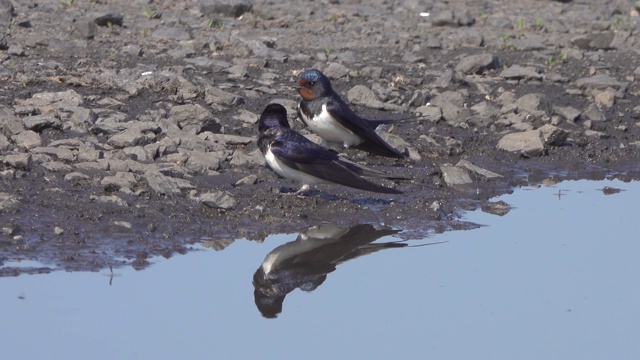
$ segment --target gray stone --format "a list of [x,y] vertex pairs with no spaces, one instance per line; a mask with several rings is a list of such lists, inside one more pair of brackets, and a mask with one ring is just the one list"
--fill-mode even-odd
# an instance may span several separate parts
[[229,162],[230,165],[239,166],[257,165],[261,166],[265,164],[265,160],[263,155],[258,148],[250,152],[239,149],[235,150]]
[[188,159],[184,166],[194,175],[207,175],[211,171],[215,171],[219,169],[221,162],[226,159],[226,153],[221,151],[215,152],[208,152],[192,151],[187,153],[188,155]]
[[504,70],[499,75],[504,78],[509,79],[522,80],[520,79],[529,80],[541,80],[543,77],[543,75],[539,73],[537,68],[529,66],[525,67],[516,64]]
[[15,195],[4,192],[0,192],[0,211],[4,212],[5,211],[9,210],[15,207],[20,203],[20,199],[16,196]]
[[620,81],[606,74],[596,74],[596,75],[589,77],[580,78],[575,81],[576,86],[584,90],[605,90],[610,87],[616,91],[622,91],[626,90],[628,83]]
[[442,174],[444,180],[446,184],[450,186],[455,185],[462,185],[469,184],[473,182],[469,174],[465,169],[449,165],[441,165],[440,167]]
[[205,100],[207,104],[216,104],[221,106],[230,107],[234,107],[244,103],[244,99],[240,96],[234,94],[212,86],[207,86],[205,90]]
[[573,123],[579,119],[581,115],[581,111],[570,106],[563,107],[559,106],[555,106],[554,108],[554,112],[569,121]]
[[91,178],[87,175],[79,172],[70,172],[64,176],[64,180],[69,182],[73,182],[75,183],[81,181],[88,180]]
[[591,104],[583,111],[582,116],[583,119],[593,121],[606,121],[607,119],[606,117],[600,109],[594,104]]
[[495,55],[491,54],[479,54],[467,56],[461,60],[458,64],[455,69],[457,72],[461,72],[465,74],[479,74],[489,70],[498,68],[500,65],[499,59]]
[[11,137],[11,140],[17,145],[24,148],[29,149],[37,147],[41,145],[41,138],[39,134],[31,130],[27,130],[20,133]]
[[7,51],[8,54],[14,56],[19,56],[21,57],[26,55],[25,52],[24,47],[18,44],[10,45]]
[[53,116],[49,115],[35,115],[33,116],[29,116],[22,119],[24,127],[29,130],[32,130],[39,133],[47,129],[62,129],[62,122],[57,118]]
[[611,108],[615,103],[615,93],[613,89],[609,88],[605,89],[607,90],[601,92],[597,94],[594,98],[596,105],[600,107]]
[[127,202],[121,198],[115,195],[111,195],[97,196],[93,195],[89,197],[92,202],[114,204],[124,207],[128,206]]
[[202,194],[200,198],[201,203],[209,207],[217,209],[227,210],[231,209],[236,205],[236,201],[230,193],[223,191],[218,191],[216,192],[210,192]]
[[41,165],[43,168],[50,172],[67,172],[72,171],[72,167],[71,166],[59,161],[51,161],[47,162],[43,162]]
[[[256,140],[252,137],[241,136],[237,135],[223,134],[208,132],[204,132],[198,135],[205,140],[209,140],[218,143],[223,144],[227,146],[246,145]],[[254,119],[258,117],[256,116]]]
[[348,75],[349,71],[347,67],[341,64],[337,63],[330,63],[323,71],[324,74],[330,79],[340,79]]
[[73,35],[77,37],[77,38],[89,40],[94,39],[98,31],[96,23],[92,20],[79,20],[74,23]]
[[251,11],[253,6],[251,2],[246,0],[202,0],[200,4],[200,12],[205,16],[209,17],[217,15],[220,15],[237,18],[241,16],[245,13]]
[[550,124],[546,124],[539,128],[539,129],[546,144],[556,146],[564,146],[569,135],[569,132],[563,129],[557,127]]
[[145,134],[141,132],[137,129],[129,129],[110,137],[107,141],[107,143],[115,148],[122,148],[136,146],[143,146],[155,140],[155,136],[153,133]]
[[211,112],[199,104],[186,104],[174,106],[170,109],[169,116],[170,120],[174,122],[182,129],[187,130],[192,127],[197,131],[194,132],[199,133],[205,131],[211,131],[220,132],[221,124],[213,117]]
[[149,187],[152,191],[158,194],[169,195],[177,195],[181,194],[181,191],[177,181],[174,179],[164,175],[157,171],[149,171],[144,174],[143,177],[146,180]]
[[433,123],[436,123],[442,119],[442,111],[440,107],[434,106],[422,106],[415,109],[415,113],[420,115],[420,116]]
[[464,168],[486,178],[497,178],[502,177],[502,175],[495,173],[475,165],[469,161],[464,159],[461,159],[455,166],[458,168]]
[[610,135],[600,131],[588,130],[587,130],[584,132],[585,136],[600,139],[605,139],[610,137]]
[[533,93],[529,94],[526,94],[516,100],[515,104],[519,110],[524,111],[536,116],[540,116],[544,115],[549,116],[553,113],[553,107],[551,103],[548,99],[546,95],[541,93]]
[[356,85],[348,91],[347,95],[347,99],[351,104],[358,105],[362,105],[371,108],[380,109],[384,108],[384,104],[378,98],[374,91],[363,85]]
[[6,136],[0,133],[0,152],[4,152],[12,148],[13,147],[12,144]]
[[545,154],[546,148],[540,130],[530,130],[522,132],[506,134],[498,141],[497,148],[499,149],[511,152],[517,152],[524,156],[529,157],[541,156]]
[[73,151],[64,148],[50,147],[36,147],[30,150],[32,154],[45,154],[50,156],[58,160],[66,162],[72,162],[74,159],[74,155]]
[[15,116],[11,110],[0,105],[0,131],[4,132],[8,137],[15,135],[23,131],[24,127],[21,121]]
[[25,153],[19,154],[10,154],[4,156],[3,162],[9,165],[14,168],[24,170],[28,169],[30,166],[32,155]]
[[436,26],[456,26],[458,25],[456,20],[455,19],[453,11],[449,9],[445,9],[445,10],[439,12],[433,16],[433,25]]
[[235,186],[251,185],[256,184],[257,180],[257,175],[253,174],[251,174],[237,181],[234,185]]
[[120,191],[126,193],[133,193],[133,188],[137,183],[136,177],[133,173],[127,172],[118,172],[113,176],[107,176],[102,179],[100,184],[104,187],[105,191],[110,192]]
[[191,39],[191,34],[183,27],[179,27],[159,26],[153,33],[153,37],[157,39],[168,40],[183,41]]

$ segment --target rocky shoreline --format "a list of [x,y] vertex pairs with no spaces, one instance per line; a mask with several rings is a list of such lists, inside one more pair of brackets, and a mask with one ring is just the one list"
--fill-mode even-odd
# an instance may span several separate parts
[[[477,226],[459,221],[460,211],[480,208],[500,214],[506,206],[489,200],[516,187],[573,179],[640,179],[640,16],[640,2],[618,1],[450,1],[369,2],[349,1],[310,2],[300,7],[284,1],[258,2],[237,1],[85,2],[63,1],[16,3],[0,0],[0,225],[0,276],[57,269],[98,271],[104,267],[130,265],[143,269],[152,257],[186,252],[190,244],[201,242],[219,251],[238,238],[261,240],[268,234],[297,232],[325,222],[346,226],[363,223],[380,224],[404,230],[399,236],[418,238],[444,231]],[[422,116],[426,120],[389,127],[379,132],[387,142],[411,154],[407,160],[385,159],[349,149],[345,154],[350,160],[413,179],[395,185],[404,195],[373,194],[337,186],[320,186],[305,199],[280,193],[298,185],[278,178],[268,170],[256,145],[258,115],[270,101],[286,106],[293,127],[318,142],[294,116],[298,98],[293,86],[298,72],[313,67],[322,70],[356,111],[372,118]],[[10,267],[8,263],[23,259],[52,265],[44,268]]]

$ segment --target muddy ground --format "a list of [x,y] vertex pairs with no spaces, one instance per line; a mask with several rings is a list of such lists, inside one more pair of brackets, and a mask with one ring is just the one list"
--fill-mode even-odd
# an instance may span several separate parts
[[[336,0],[293,3],[282,1],[74,1],[60,0],[17,2],[0,0],[0,225],[0,276],[48,272],[56,269],[96,271],[113,266],[147,267],[154,256],[170,257],[198,243],[220,250],[239,238],[261,241],[271,233],[296,233],[326,221],[346,227],[366,223],[402,229],[401,238],[421,238],[438,232],[477,226],[459,220],[462,211],[480,208],[498,215],[508,211],[508,205],[492,203],[491,198],[522,186],[536,186],[571,179],[640,179],[640,43],[639,2],[625,1],[367,1]],[[423,116],[421,121],[383,128],[382,135],[411,156],[405,160],[386,159],[347,149],[343,154],[350,159],[412,180],[384,183],[405,192],[401,195],[374,194],[338,186],[318,186],[306,198],[287,194],[299,186],[270,172],[256,146],[257,119],[265,105],[275,100],[287,106],[293,128],[309,135],[294,113],[298,98],[294,85],[297,73],[312,66],[325,72],[341,95],[361,114],[374,118]],[[45,267],[16,266],[20,260],[37,260]]]

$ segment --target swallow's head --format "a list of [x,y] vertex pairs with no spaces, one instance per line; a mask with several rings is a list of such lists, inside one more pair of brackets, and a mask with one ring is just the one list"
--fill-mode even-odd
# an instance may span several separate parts
[[332,88],[329,79],[320,71],[316,69],[308,69],[301,73],[297,81],[298,86],[297,90],[301,97],[305,100],[311,101],[319,97],[326,96],[332,92]]
[[259,130],[261,133],[267,130],[267,129],[279,127],[284,128],[290,128],[287,118],[287,112],[285,108],[281,105],[276,103],[272,103],[267,105],[260,117],[259,122]]

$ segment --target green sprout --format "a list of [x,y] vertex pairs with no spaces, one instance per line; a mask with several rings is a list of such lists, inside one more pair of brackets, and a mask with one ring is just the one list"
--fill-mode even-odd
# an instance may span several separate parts
[[522,30],[524,27],[524,20],[522,19],[518,19],[517,22],[517,28],[518,30]]

